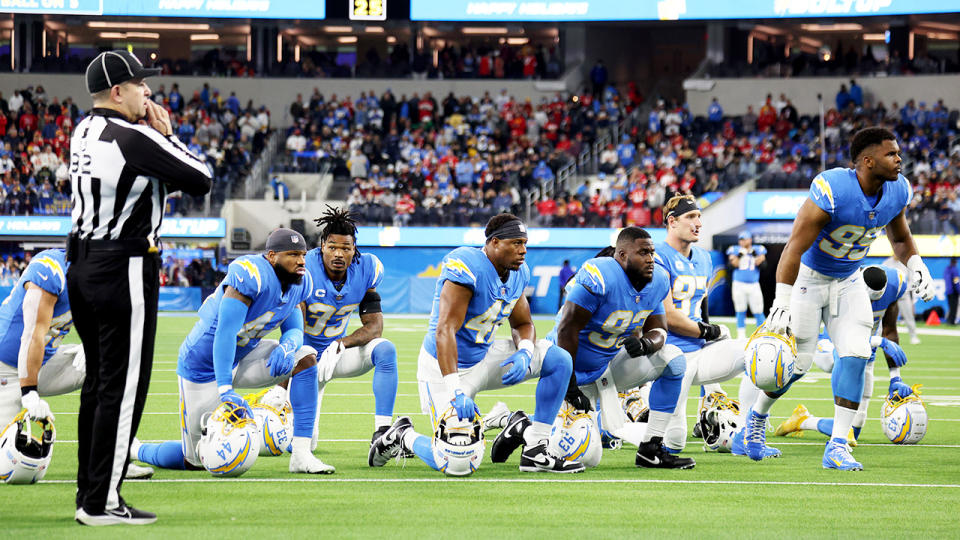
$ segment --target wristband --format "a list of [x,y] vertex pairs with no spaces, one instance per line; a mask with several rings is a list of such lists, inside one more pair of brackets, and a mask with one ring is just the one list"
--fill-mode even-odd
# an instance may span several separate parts
[[460,389],[460,380],[458,372],[454,372],[449,374],[442,377],[443,382],[450,393],[453,394]]
[[[661,335],[665,341],[667,338],[667,332],[665,329],[657,327],[658,328],[653,328],[646,333],[648,333],[655,332]],[[651,340],[654,338],[650,338]]]
[[880,336],[871,336],[870,340],[870,344],[872,348],[877,348],[882,346],[883,340],[883,339],[885,339]]
[[889,369],[890,378],[892,379],[895,377],[900,377],[900,368],[898,367],[894,367]]
[[790,299],[792,295],[792,285],[778,282],[775,289],[775,300],[786,299],[786,305],[789,305]]
[[220,385],[216,388],[218,389],[218,393],[221,395],[232,390],[234,390],[233,389],[232,385]]
[[530,339],[521,340],[517,347],[519,351],[520,350],[524,350],[528,352],[532,359],[534,351],[534,344]]
[[32,391],[37,391],[38,386],[34,385],[29,385],[31,386],[21,386],[21,396],[25,396],[26,395]]

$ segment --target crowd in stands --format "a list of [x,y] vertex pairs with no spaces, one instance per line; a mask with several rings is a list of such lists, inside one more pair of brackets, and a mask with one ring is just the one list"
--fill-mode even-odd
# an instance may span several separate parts
[[[557,79],[564,73],[562,59],[556,46],[530,43],[521,45],[500,44],[494,45],[466,43],[448,43],[436,50],[426,49],[411,52],[407,44],[399,43],[392,46],[388,55],[383,59],[375,48],[371,48],[361,57],[342,55],[335,47],[328,50],[301,50],[300,60],[296,60],[292,50],[286,50],[281,62],[272,64],[265,73],[257,72],[255,63],[247,60],[245,51],[213,49],[192,60],[174,60],[162,58],[155,61],[154,65],[162,68],[164,75],[247,77],[262,76],[294,77],[447,79],[454,78],[519,79]],[[48,56],[36,59],[30,72],[81,73],[94,55],[84,58],[77,54],[64,57]],[[9,56],[5,65],[0,56],[0,65],[9,66]]]
[[941,100],[931,106],[911,100],[903,105],[865,102],[862,89],[853,81],[838,92],[835,105],[825,113],[826,155],[821,150],[818,118],[799,114],[787,95],[769,96],[740,116],[726,115],[716,99],[703,116],[694,116],[686,105],[660,100],[651,107],[641,107],[643,99],[630,87],[623,97],[609,85],[595,100],[590,93],[568,99],[519,102],[504,93],[475,99],[447,95],[439,104],[429,93],[408,97],[362,93],[358,99],[325,97],[317,91],[306,102],[301,96],[290,111],[298,121],[286,140],[293,170],[315,170],[317,160],[301,157],[315,155],[340,165],[340,173],[353,181],[347,202],[366,224],[462,225],[482,222],[491,214],[506,210],[523,213],[526,194],[553,179],[558,170],[603,132],[623,134],[599,153],[599,173],[586,183],[536,202],[535,223],[554,226],[586,226],[661,225],[663,203],[675,193],[703,194],[726,191],[755,176],[761,188],[806,189],[824,161],[827,168],[849,165],[848,142],[854,131],[870,125],[884,125],[898,133],[907,173],[916,189],[909,216],[918,233],[954,232],[960,223],[957,180],[960,152],[949,144],[957,129],[958,111],[951,112]]
[[[10,96],[0,95],[0,170],[3,184],[0,194],[0,210],[6,215],[67,215],[71,212],[69,169],[69,145],[72,132],[87,112],[70,97],[49,96],[41,85],[17,90]],[[263,107],[255,108],[250,100],[243,106],[234,94],[224,98],[207,84],[188,97],[181,94],[177,84],[168,91],[162,84],[155,89],[152,98],[168,109],[177,136],[208,164],[215,177],[214,202],[222,202],[236,182],[246,175],[255,158],[263,149],[270,130],[270,113]],[[183,214],[201,207],[203,200],[177,194],[168,199],[167,214]]]
[[199,287],[212,290],[226,276],[226,260],[221,264],[215,266],[212,260],[207,258],[194,258],[188,262],[168,256],[164,259],[159,277],[161,286],[176,287]]

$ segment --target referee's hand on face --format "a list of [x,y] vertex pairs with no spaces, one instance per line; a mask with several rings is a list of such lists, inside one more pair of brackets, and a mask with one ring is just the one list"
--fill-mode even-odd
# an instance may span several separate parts
[[160,105],[148,99],[146,102],[146,116],[142,122],[155,129],[163,135],[168,136],[172,135],[173,131],[168,112]]

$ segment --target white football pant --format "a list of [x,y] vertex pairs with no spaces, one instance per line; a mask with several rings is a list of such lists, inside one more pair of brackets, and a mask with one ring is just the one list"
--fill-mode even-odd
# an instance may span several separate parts
[[[84,354],[81,344],[68,344],[60,346],[47,362],[39,369],[37,391],[40,397],[61,395],[81,389],[85,376],[85,370],[77,370],[73,364],[76,357]],[[21,392],[17,368],[0,362],[0,422],[0,430],[12,421],[15,416],[22,410],[21,401]]]

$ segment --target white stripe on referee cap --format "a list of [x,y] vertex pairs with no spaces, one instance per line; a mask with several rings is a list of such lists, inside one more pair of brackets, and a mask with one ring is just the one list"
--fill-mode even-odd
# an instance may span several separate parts
[[105,61],[106,55],[108,53],[102,53],[100,59],[101,57],[101,64],[104,75],[108,84],[108,88],[112,88],[113,84],[110,77]]
[[131,78],[133,78],[134,74],[129,64],[126,59],[122,55],[112,51],[106,53],[117,57],[123,62]]
[[123,475],[123,468],[127,460],[131,435],[135,402],[139,383],[145,322],[145,305],[143,275],[143,257],[130,257],[128,263],[128,284],[131,312],[129,332],[129,347],[126,379],[118,417],[113,461],[105,508],[110,510],[120,505],[119,484]]

